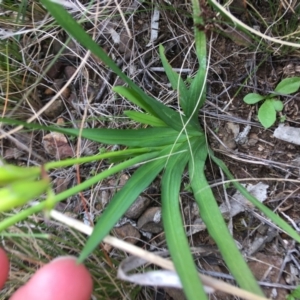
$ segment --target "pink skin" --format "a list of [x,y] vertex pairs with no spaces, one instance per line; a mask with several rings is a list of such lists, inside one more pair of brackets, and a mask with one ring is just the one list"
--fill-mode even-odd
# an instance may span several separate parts
[[0,290],[1,290],[5,283],[8,277],[9,269],[9,262],[8,258],[6,254],[2,248],[0,248]]
[[[35,300],[63,300],[67,299],[78,300],[89,300],[92,294],[93,284],[91,276],[85,266],[76,264],[76,258],[72,257],[61,257],[56,259],[39,269],[30,280],[13,294],[10,300],[22,300],[26,299]],[[1,266],[10,266],[4,251],[0,249],[0,287],[2,287],[8,275],[8,267],[5,269]]]

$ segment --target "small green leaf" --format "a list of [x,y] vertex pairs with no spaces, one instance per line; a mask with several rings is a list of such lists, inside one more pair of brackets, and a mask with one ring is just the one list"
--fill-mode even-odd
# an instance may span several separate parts
[[270,127],[275,123],[276,119],[276,111],[273,105],[272,100],[268,99],[263,103],[259,109],[258,114],[258,118],[260,122],[266,129]]
[[255,104],[263,100],[264,98],[265,100],[265,97],[259,94],[255,93],[251,93],[247,94],[244,98],[243,101],[248,104]]
[[270,99],[272,102],[273,106],[276,111],[282,111],[284,107],[283,103],[282,102],[282,101],[275,99]]
[[300,298],[300,286],[298,286],[295,290],[294,289],[290,295],[293,297]]
[[291,94],[297,91],[300,87],[300,77],[294,77],[290,78],[287,78],[283,80],[276,86],[275,91],[281,94]]
[[281,117],[280,115],[279,121],[280,123],[284,123],[285,122],[287,118],[286,115],[282,115]]

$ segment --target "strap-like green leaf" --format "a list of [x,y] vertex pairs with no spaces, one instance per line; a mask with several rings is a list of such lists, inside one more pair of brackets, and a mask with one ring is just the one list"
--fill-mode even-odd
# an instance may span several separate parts
[[173,89],[178,91],[178,96],[180,104],[185,114],[188,116],[187,111],[188,94],[188,90],[185,84],[182,79],[177,72],[174,71],[168,61],[164,53],[164,47],[160,44],[159,49],[160,57],[165,71]]
[[[194,109],[197,113],[195,114],[197,117],[199,109],[201,108],[206,100],[206,92],[205,71],[199,70],[198,70],[197,74],[196,74],[191,83],[188,95],[189,99],[188,110],[189,115],[191,115]],[[206,65],[206,58],[203,58],[201,62],[204,68]],[[196,111],[195,107],[197,107]]]
[[[178,137],[178,132],[169,127],[158,127],[154,128],[128,129],[108,129],[104,128],[84,129],[81,132],[81,136],[84,138],[105,144],[115,145],[117,144],[132,147],[158,147],[173,144],[175,141],[180,143],[186,140],[186,135],[182,134]],[[78,137],[80,133],[80,129],[58,127],[54,126],[44,126],[37,124],[2,118],[0,120],[4,123],[16,125],[22,125],[32,129],[40,129],[50,131],[58,132],[69,135]],[[196,135],[203,135],[199,130]]]
[[158,118],[152,115],[147,114],[136,111],[124,111],[124,114],[127,116],[131,119],[141,124],[144,124],[149,125],[153,127],[166,127],[166,124]]
[[[129,159],[102,172],[94,176],[75,186],[60,193],[54,197],[53,202],[57,203],[88,188],[102,180],[125,169],[137,164],[150,160],[158,156],[161,153],[158,151],[151,152],[144,154],[139,155],[133,158]],[[46,203],[45,201],[38,204],[27,209],[25,209],[16,214],[13,215],[0,222],[0,232],[13,225],[18,222],[22,221],[31,215],[40,211],[46,208]],[[57,168],[58,166],[55,162],[47,164],[47,170],[52,167],[53,168]]]
[[91,236],[90,236],[83,249],[78,260],[81,262],[92,252],[129,208],[137,198],[149,185],[155,178],[163,168],[166,162],[167,157],[166,156],[170,151],[172,147],[168,147],[159,153],[156,160],[147,163],[139,168],[126,183],[121,190],[116,193],[99,219],[95,227]]
[[[131,88],[122,86],[117,86],[113,88],[115,92],[124,97],[128,100],[134,104],[135,104],[144,110],[148,113],[158,118],[160,114],[156,112],[162,109],[168,112],[170,109],[162,104],[156,101],[155,102],[157,103],[149,103],[145,101],[145,97],[141,97],[136,91]],[[175,111],[172,112],[176,113]]]
[[207,145],[202,146],[194,149],[194,166],[191,161],[189,167],[192,188],[195,199],[199,207],[200,214],[204,222],[211,237],[213,238],[217,245],[227,266],[239,285],[244,289],[259,295],[264,295],[238,249],[231,235],[228,230],[225,222],[222,216],[214,196],[204,174],[205,162],[208,154]]
[[41,2],[55,19],[60,26],[74,38],[82,45],[89,50],[98,57],[113,71],[122,79],[139,93],[143,93],[141,89],[130,80],[120,69],[117,65],[105,52],[86,32],[76,21],[64,8],[63,6],[57,3],[47,0],[41,0]]
[[[166,239],[171,256],[183,286],[184,292],[189,300],[207,299],[206,295],[200,280],[192,257],[184,228],[184,225],[182,220],[179,202],[179,194],[182,178],[182,174],[189,158],[189,155],[184,154],[170,157],[162,178],[162,213]],[[189,150],[187,142],[183,147]]]
[[[88,139],[101,143],[113,145],[117,144],[132,147],[156,147],[173,144],[176,140],[179,144],[180,143],[186,140],[186,136],[183,134],[178,137],[178,132],[170,128],[166,127],[159,127],[154,128],[128,129],[107,129],[103,128],[99,129],[83,129],[81,136]],[[62,128],[61,132],[72,135],[78,135],[79,131],[78,129],[72,129]]]
[[[141,97],[136,91],[131,88],[123,87],[119,86],[114,88],[115,91],[133,103],[141,107],[147,112],[152,115],[162,120],[166,124],[177,131],[181,131],[184,123],[185,125],[188,121],[188,118],[171,109],[163,104],[157,101],[152,100],[147,101],[148,96],[146,97]],[[202,132],[201,128],[198,122],[192,121],[194,122],[189,122],[186,127],[189,133],[195,135],[199,135],[199,132]]]
[[[196,113],[192,118],[197,118],[198,114],[198,110],[202,107],[206,99],[206,80],[207,66],[206,59],[207,61],[206,40],[206,35],[203,29],[204,29],[205,24],[203,19],[199,0],[192,0],[193,10],[194,30],[195,42],[196,54],[198,59],[199,65],[198,71],[191,84],[188,95],[189,100],[188,105],[188,116],[190,116],[196,107]],[[202,30],[199,29],[201,26]]]
[[[48,0],[41,0],[42,3],[47,9],[59,24],[73,37],[82,45],[88,49],[99,58],[114,72],[123,80],[127,83],[130,88],[139,96],[140,100],[144,102],[148,107],[152,107],[155,111],[155,116],[157,116],[168,125],[173,128],[177,130],[181,130],[180,116],[173,110],[165,106],[161,103],[154,99],[150,97],[128,77],[120,69],[117,65],[104,51],[84,30],[72,17],[60,4],[55,3]],[[197,132],[198,128],[194,127]]]
[[247,191],[245,187],[244,187],[237,181],[236,180],[222,160],[219,159],[215,157],[212,151],[210,150],[209,154],[211,159],[221,168],[228,178],[228,179],[233,180],[232,183],[236,189],[254,205],[262,212],[264,213],[264,215],[270,219],[285,232],[289,235],[299,243],[300,243],[300,235],[286,222],[271,210],[263,204]]

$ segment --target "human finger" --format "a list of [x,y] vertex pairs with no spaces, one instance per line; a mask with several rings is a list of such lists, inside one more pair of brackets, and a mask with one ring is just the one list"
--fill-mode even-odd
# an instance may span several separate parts
[[5,252],[1,247],[0,250],[0,290],[4,285],[8,277],[9,271],[9,261],[7,256]]
[[54,260],[37,271],[33,277],[29,281],[29,282],[22,287],[12,296],[10,300],[22,300],[26,299],[37,300],[63,300],[67,299],[78,300],[89,300],[91,296],[93,286],[92,279],[90,274],[83,264],[76,264],[76,258],[72,257],[62,257]]

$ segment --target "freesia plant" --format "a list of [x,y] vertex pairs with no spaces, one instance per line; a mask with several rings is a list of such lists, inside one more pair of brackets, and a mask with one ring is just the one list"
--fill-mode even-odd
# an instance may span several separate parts
[[[231,273],[240,287],[257,295],[263,295],[262,291],[254,278],[229,231],[221,214],[214,196],[205,176],[205,164],[208,157],[217,164],[240,192],[263,213],[298,242],[300,237],[288,224],[248,193],[244,187],[238,183],[223,162],[216,157],[209,147],[205,135],[198,118],[198,112],[205,102],[207,69],[206,37],[204,32],[199,29],[204,27],[199,1],[192,0],[194,26],[195,46],[200,68],[188,87],[179,75],[172,69],[165,56],[163,45],[158,46],[163,66],[173,89],[178,92],[178,111],[173,110],[150,96],[128,78],[72,17],[59,4],[45,0],[40,0],[61,26],[75,39],[99,58],[128,85],[115,87],[114,91],[142,109],[142,112],[127,111],[125,115],[142,125],[139,129],[84,129],[80,132],[74,128],[45,127],[35,124],[27,124],[13,120],[1,119],[7,123],[24,125],[32,129],[45,129],[59,132],[72,136],[80,136],[104,144],[125,146],[125,150],[109,152],[94,156],[49,163],[42,167],[44,171],[56,168],[103,159],[109,159],[115,162],[113,167],[92,177],[84,182],[57,195],[50,192],[50,182],[46,186],[41,184],[41,193],[48,190],[48,196],[46,200],[7,219],[0,223],[0,231],[34,213],[51,208],[54,204],[91,186],[104,178],[133,166],[137,166],[136,170],[127,182],[114,196],[99,219],[90,238],[86,242],[79,259],[82,263],[99,244],[138,197],[151,183],[161,173],[161,196],[163,224],[168,248],[188,299],[207,299],[194,262],[184,228],[179,200],[183,173],[187,170],[193,194],[209,233],[217,245]],[[38,180],[38,176],[42,174],[42,169],[34,167],[22,170],[33,175],[30,182],[39,185],[42,179]],[[3,190],[7,188],[14,182],[22,182],[23,178],[14,178],[8,182],[2,181]],[[15,201],[10,208],[24,204],[30,197],[19,202]],[[0,198],[2,202],[7,200]]]

